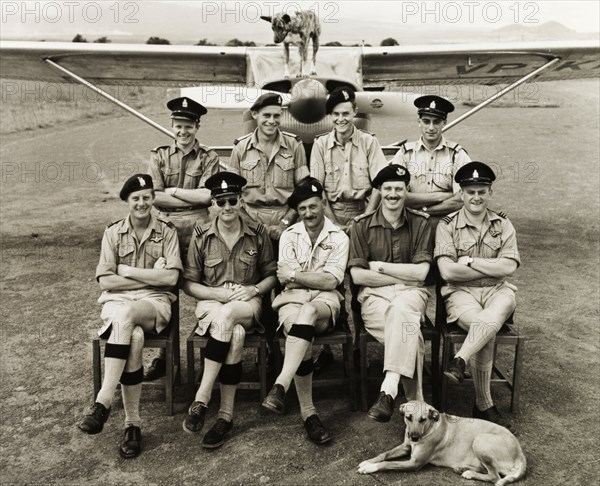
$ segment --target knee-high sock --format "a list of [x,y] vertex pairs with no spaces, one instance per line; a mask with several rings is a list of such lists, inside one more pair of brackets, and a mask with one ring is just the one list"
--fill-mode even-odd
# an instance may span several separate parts
[[121,392],[122,390],[122,397],[125,414],[125,427],[132,425],[140,427],[141,421],[139,413],[139,406],[142,387],[142,383],[134,385],[122,385]]
[[294,376],[294,380],[299,402],[302,420],[305,421],[310,416],[316,414],[316,409],[313,402],[312,395],[312,378],[313,374],[312,372],[307,375],[301,376],[297,374]]
[[109,341],[106,346],[105,352],[104,369],[104,376],[101,388],[95,400],[108,408],[112,405],[116,388],[125,367],[129,354],[130,348],[130,344],[116,344]]
[[491,394],[490,384],[493,364],[494,340],[492,340],[470,359],[472,368],[477,408],[482,411],[487,409],[493,406],[493,400]]
[[393,397],[391,398],[396,398],[398,390],[398,387],[401,374],[387,370],[385,373],[384,381],[382,383],[380,390]]
[[203,375],[200,386],[196,394],[195,400],[203,402],[207,406],[209,402],[212,394],[212,389],[229,350],[230,342],[220,341],[211,336],[205,350]]
[[[284,361],[281,372],[277,378],[276,383],[282,385],[287,393],[287,391],[301,363],[307,356],[312,358],[312,341],[314,334],[314,327],[309,325],[302,325],[294,324],[291,328],[286,339]],[[310,355],[308,352],[310,347]]]

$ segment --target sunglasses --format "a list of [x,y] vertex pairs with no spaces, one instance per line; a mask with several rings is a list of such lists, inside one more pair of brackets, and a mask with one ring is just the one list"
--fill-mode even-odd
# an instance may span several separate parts
[[215,199],[216,204],[220,207],[224,207],[227,201],[231,207],[236,206],[239,200],[237,197],[230,197],[232,198],[227,198]]

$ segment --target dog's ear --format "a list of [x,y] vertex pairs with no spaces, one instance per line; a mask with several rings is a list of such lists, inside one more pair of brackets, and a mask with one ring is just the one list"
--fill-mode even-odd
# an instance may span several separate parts
[[285,23],[289,23],[291,21],[291,17],[287,14],[285,14],[282,16],[282,20],[283,19]]
[[400,415],[404,417],[405,413],[406,403],[404,403],[400,405],[399,409]]
[[436,410],[432,408],[430,408],[429,411],[429,418],[437,422],[439,419],[439,412]]
[[260,16],[261,19],[266,21],[270,23],[272,22],[272,17],[270,16]]

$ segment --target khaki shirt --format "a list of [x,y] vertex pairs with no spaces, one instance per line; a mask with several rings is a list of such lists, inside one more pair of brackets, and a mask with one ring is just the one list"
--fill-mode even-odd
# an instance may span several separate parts
[[287,206],[287,200],[298,182],[309,175],[304,148],[302,144],[296,136],[279,131],[274,152],[270,158],[258,148],[257,129],[252,133],[236,140],[227,169],[244,177],[248,181],[242,192],[245,204],[252,206]]
[[183,267],[181,263],[178,239],[176,230],[171,223],[156,217],[152,216],[149,224],[140,242],[131,227],[129,216],[113,223],[106,228],[103,236],[99,261],[96,271],[96,280],[102,276],[117,275],[117,265],[122,264],[139,268],[152,269],[158,258],[162,257],[166,259],[166,269],[176,269],[182,271]]
[[162,191],[170,187],[176,187],[184,189],[195,189],[204,187],[206,179],[215,174],[221,170],[219,157],[215,151],[206,146],[202,145],[196,140],[192,149],[189,153],[184,155],[180,148],[176,144],[161,146],[151,150],[148,174],[152,177],[155,190]]
[[[471,225],[466,218],[465,210],[464,208],[441,219],[436,232],[435,258],[446,256],[455,262],[462,256],[466,256],[486,258],[509,258],[515,260],[520,266],[520,258],[517,246],[516,234],[513,226],[509,220],[501,215],[488,209],[480,232],[476,227]],[[491,277],[484,277],[475,281],[457,282],[453,285],[462,286],[491,286],[502,282],[504,280]]]
[[279,242],[279,261],[284,262],[293,269],[309,272],[326,272],[332,274],[340,285],[343,281],[349,253],[349,239],[345,232],[339,229],[332,221],[325,217],[324,227],[313,245],[303,222],[299,222],[291,226],[282,233]]
[[377,210],[362,217],[350,228],[350,252],[348,266],[369,269],[369,261],[379,261],[391,263],[410,263],[415,264],[432,261],[432,249],[431,228],[428,216],[405,207],[401,224],[398,228],[394,229],[384,217],[381,205]]
[[459,168],[471,161],[467,153],[459,144],[447,141],[443,136],[440,143],[434,150],[430,150],[426,147],[421,138],[415,142],[409,142],[402,144],[393,159],[392,163],[403,165],[408,169],[411,175],[411,180],[408,191],[416,193],[449,192],[457,193],[461,187],[453,179]]
[[315,139],[311,154],[311,176],[316,178],[323,185],[326,197],[331,202],[365,200],[370,194],[372,190],[372,181],[380,170],[388,164],[376,136],[355,127],[351,136],[347,142],[343,145],[336,140],[334,130]]
[[262,224],[248,224],[242,220],[242,234],[230,251],[219,233],[216,219],[211,222],[195,228],[195,236],[190,243],[184,277],[187,280],[211,287],[223,286],[226,282],[244,285],[254,285],[267,277],[276,275],[276,264],[272,244]]

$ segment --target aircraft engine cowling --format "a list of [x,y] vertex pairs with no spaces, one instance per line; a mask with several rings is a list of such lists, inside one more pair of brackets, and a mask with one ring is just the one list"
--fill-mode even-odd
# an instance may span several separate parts
[[327,95],[327,91],[324,85],[318,81],[313,79],[304,79],[297,82],[293,87],[291,93],[291,101],[287,111],[298,121],[306,124],[317,123],[325,117],[325,103]]

